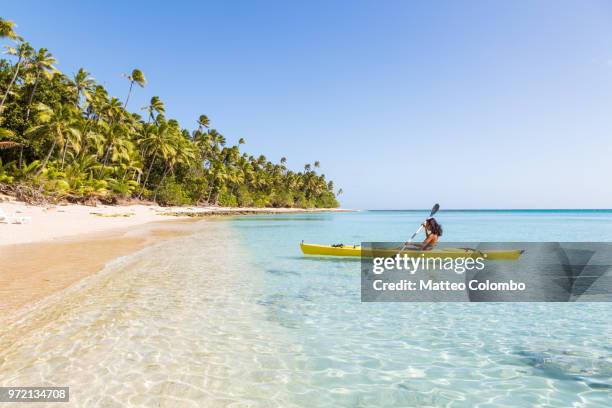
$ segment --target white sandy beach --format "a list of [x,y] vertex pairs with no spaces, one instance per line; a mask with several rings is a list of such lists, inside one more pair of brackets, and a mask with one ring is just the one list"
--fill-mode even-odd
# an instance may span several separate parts
[[[267,213],[290,213],[297,212],[330,211],[319,209],[267,208],[194,207],[162,207],[155,205],[107,205],[89,206],[73,204],[61,205],[36,206],[13,200],[8,197],[4,197],[5,201],[0,201],[0,209],[10,216],[28,217],[31,222],[24,224],[14,224],[0,223],[0,246],[5,245],[51,241],[59,238],[74,237],[132,227],[156,221],[181,219],[175,214],[188,213],[218,214],[250,212]],[[344,210],[330,210],[334,211],[346,211]]]

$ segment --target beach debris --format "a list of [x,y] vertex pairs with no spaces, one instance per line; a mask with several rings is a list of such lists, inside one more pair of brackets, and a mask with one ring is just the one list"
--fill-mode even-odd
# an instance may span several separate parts
[[94,212],[90,212],[90,214],[100,217],[111,218],[126,217],[130,217],[135,215],[135,213],[134,212],[120,213],[106,213]]

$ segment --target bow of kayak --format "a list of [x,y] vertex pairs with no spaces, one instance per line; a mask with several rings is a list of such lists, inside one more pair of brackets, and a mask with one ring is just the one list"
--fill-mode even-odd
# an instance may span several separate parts
[[436,248],[424,251],[413,249],[404,250],[400,251],[396,249],[364,249],[359,245],[343,245],[339,246],[312,244],[301,242],[300,247],[305,255],[352,257],[370,256],[393,256],[399,253],[411,256],[438,257],[451,257],[455,258],[468,257],[484,257],[490,260],[515,260],[519,258],[524,250],[515,249],[493,250],[481,250],[469,248]]

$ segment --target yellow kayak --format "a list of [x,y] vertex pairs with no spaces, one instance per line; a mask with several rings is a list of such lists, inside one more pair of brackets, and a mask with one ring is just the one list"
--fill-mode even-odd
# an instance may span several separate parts
[[469,248],[436,248],[429,250],[425,250],[407,249],[400,251],[396,249],[368,249],[362,250],[361,245],[348,245],[334,246],[328,245],[310,244],[302,242],[300,245],[302,252],[307,255],[354,257],[362,257],[360,256],[373,257],[394,256],[399,253],[414,257],[418,256],[431,257],[452,257],[450,258],[483,257],[492,260],[517,260],[523,252],[523,250],[515,249],[493,250],[480,250]]

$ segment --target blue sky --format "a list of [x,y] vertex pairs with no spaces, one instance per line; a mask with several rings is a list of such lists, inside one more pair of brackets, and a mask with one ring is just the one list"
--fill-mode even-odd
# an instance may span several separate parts
[[297,170],[307,162],[321,160],[323,172],[344,190],[342,205],[351,208],[426,208],[438,201],[446,208],[612,208],[612,3],[603,1],[433,1],[302,1],[158,2],[109,0],[104,2],[61,1],[51,2],[5,2],[1,17],[16,21],[20,33],[36,47],[47,47],[59,61],[58,67],[69,74],[84,66],[115,95],[124,99],[128,85],[122,74],[140,67],[149,81],[145,89],[136,89],[129,106],[133,111],[145,105],[150,97],[158,94],[166,103],[168,116],[178,119],[185,127],[194,128],[197,116],[204,112],[231,143],[243,137],[247,140],[246,151],[276,160],[287,155],[289,165]]

